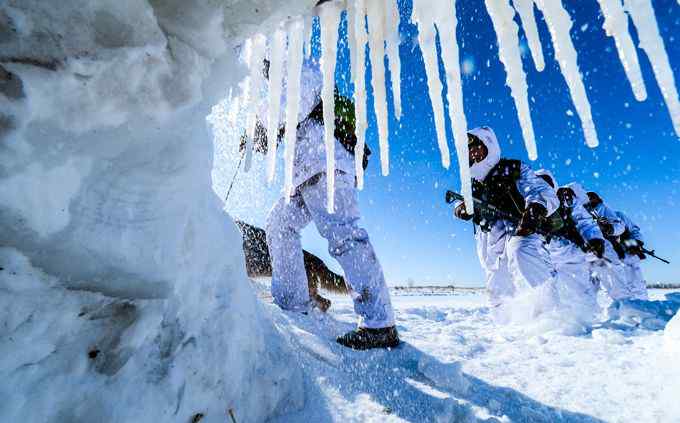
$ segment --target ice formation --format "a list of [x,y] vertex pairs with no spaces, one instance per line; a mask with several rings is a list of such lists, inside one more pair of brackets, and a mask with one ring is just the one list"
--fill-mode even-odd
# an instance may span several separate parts
[[[355,153],[358,189],[363,189],[363,154],[367,125],[364,53],[368,44],[372,69],[371,85],[373,89],[382,175],[389,174],[389,151],[385,56],[390,66],[395,115],[398,119],[401,114],[399,39],[399,9],[395,0],[388,0],[385,4],[377,1],[349,0],[324,3],[316,8],[318,13],[330,16],[322,26],[322,53],[329,63],[328,51],[336,49],[337,35],[328,25],[335,26],[336,16],[344,6],[348,12],[348,41],[356,112],[357,144]],[[542,12],[551,34],[556,60],[565,79],[581,123],[586,144],[595,148],[599,142],[584,82],[578,66],[578,56],[570,35],[572,20],[560,0],[514,0],[488,1],[486,6],[497,35],[500,59],[505,67],[508,85],[515,103],[528,155],[532,160],[538,157],[528,98],[528,88],[519,50],[518,27],[514,19],[515,10],[520,15],[536,70],[541,71],[545,65],[534,13],[534,4]],[[457,37],[456,33],[457,21],[454,1],[432,0],[414,0],[412,13],[419,30],[418,37],[424,62],[442,165],[447,169],[450,165],[450,154],[446,137],[445,110],[442,96],[443,84],[439,77],[439,59],[443,63],[446,79],[448,108],[458,160],[463,195],[471,208],[471,191],[467,161],[459,159],[467,156],[466,119],[464,112]],[[674,79],[657,25],[650,0],[625,0],[625,9],[632,18],[640,36],[640,45],[650,59],[677,133],[680,135],[680,105]],[[636,51],[627,28],[627,19],[620,0],[598,0],[605,18],[604,29],[613,38],[636,99],[644,100],[646,95]],[[333,145],[326,139],[328,172],[334,169],[332,153]],[[305,39],[309,37],[311,19],[305,21]],[[332,71],[326,63],[323,70],[329,82]],[[441,46],[441,57],[437,56],[437,41]],[[329,177],[328,188],[332,190],[333,180]],[[311,46],[306,46],[306,53],[311,54]],[[329,204],[333,200],[329,192]]]
[[541,11],[548,26],[554,46],[555,57],[565,78],[577,112],[581,120],[582,127],[587,145],[595,148],[599,143],[591,112],[591,108],[580,72],[577,59],[577,54],[570,36],[570,30],[573,23],[568,13],[564,8],[561,0],[535,0],[536,4]]
[[621,0],[598,0],[604,17],[603,27],[607,35],[614,38],[620,59],[634,94],[637,101],[644,101],[647,97],[646,90],[639,63],[636,49],[628,30],[628,17],[625,13]]
[[368,41],[368,35],[366,31],[366,9],[365,0],[349,0],[348,7],[348,30],[350,53],[351,72],[354,83],[354,94],[357,144],[355,148],[355,168],[357,180],[357,187],[359,190],[363,189],[364,183],[364,178],[363,159],[366,136],[366,132],[368,125],[367,120],[367,116],[365,74],[366,45]]
[[[335,120],[334,116],[335,98],[335,75],[338,34],[338,27],[342,10],[339,3],[334,2],[319,9],[321,53],[321,68],[323,76],[321,95],[323,104],[324,134],[326,153],[326,166],[328,197],[327,210],[333,214],[334,208],[335,158]],[[292,160],[292,155],[286,158]]]
[[671,119],[677,136],[680,137],[680,103],[674,77],[664,45],[663,40],[660,35],[653,7],[650,0],[625,0],[624,3],[626,10],[631,17],[634,24],[637,30],[641,48],[645,51],[652,65],[653,71],[670,114]]
[[270,46],[269,91],[267,140],[268,144],[267,155],[267,180],[270,185],[274,178],[276,166],[276,157],[277,143],[281,105],[281,95],[283,76],[284,57],[286,50],[286,34],[282,29],[278,29],[274,33],[270,41]]
[[536,23],[534,12],[534,0],[513,0],[513,4],[520,17],[528,42],[530,50],[535,66],[538,71],[543,71],[545,67],[544,57]]
[[[436,52],[437,31],[441,45],[443,63],[445,68],[448,88],[449,114],[453,127],[455,147],[459,158],[464,158],[468,157],[467,144],[467,122],[464,113],[462,97],[462,83],[460,75],[458,47],[456,35],[457,19],[455,13],[455,2],[440,0],[433,2],[418,0],[414,2],[413,12],[414,21],[418,23],[419,36],[428,82],[429,95],[432,103],[439,147],[443,166],[448,169],[450,162],[450,156],[445,133],[444,112],[443,100],[441,95],[442,85],[439,76],[439,70]],[[468,211],[473,209],[468,159],[459,159],[462,191]]]
[[246,130],[245,157],[244,170],[248,171],[251,167],[253,148],[253,141],[255,134],[257,115],[257,106],[259,103],[264,80],[262,72],[262,65],[265,55],[266,39],[260,34],[246,41],[246,61],[248,64],[250,72],[246,85],[247,87],[243,96],[244,101],[247,105]]
[[533,126],[530,113],[528,98],[528,88],[524,71],[522,65],[522,59],[519,44],[518,27],[514,20],[515,11],[510,5],[508,0],[485,0],[486,7],[498,38],[499,59],[504,64],[507,76],[506,83],[510,87],[512,96],[514,99],[526,147],[530,160],[537,160],[537,150]]
[[367,1],[366,5],[367,9],[368,33],[371,67],[372,65],[371,80],[371,84],[373,89],[374,101],[374,107],[377,121],[379,141],[381,170],[383,176],[389,175],[389,152],[387,102],[384,61],[385,51],[384,45],[385,33],[385,16],[382,2],[372,1]]
[[284,187],[286,198],[289,199],[293,194],[294,189],[293,184],[293,165],[295,149],[295,144],[297,136],[297,131],[292,129],[297,127],[300,98],[299,94],[300,86],[300,75],[302,66],[303,56],[303,44],[302,35],[303,23],[300,19],[292,21],[288,25],[288,46],[287,75],[294,76],[287,79],[286,104],[286,124],[284,157],[285,155]]

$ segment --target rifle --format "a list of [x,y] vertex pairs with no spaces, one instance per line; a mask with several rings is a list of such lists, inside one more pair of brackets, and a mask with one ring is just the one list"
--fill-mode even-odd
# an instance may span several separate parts
[[[499,209],[493,205],[473,197],[473,202],[475,206],[475,210],[474,213],[482,219],[494,220],[499,219],[506,220],[513,224],[518,225],[520,221],[518,217],[510,214]],[[537,234],[542,235],[549,239],[552,238],[564,240],[571,242],[572,241],[560,235],[552,233],[541,226],[534,229]],[[464,197],[460,194],[449,190],[447,190],[445,196],[445,200],[447,204],[451,204],[457,201],[464,201]],[[595,253],[586,241],[585,247],[581,247],[586,253],[591,252]],[[600,259],[610,264],[612,262],[604,256]]]
[[649,250],[641,246],[638,248],[646,255],[650,256],[659,260],[667,264],[670,264],[670,261],[667,260],[662,258],[655,255],[655,250]]
[[[671,262],[667,260],[660,257],[655,254],[655,250],[649,250],[645,248],[641,245],[639,245],[638,248],[643,254],[650,256],[667,264]],[[593,210],[590,210],[588,207],[584,207],[598,223],[602,222],[608,224],[610,223],[605,217],[599,216],[599,214]],[[624,249],[624,252],[628,252],[624,242],[621,242],[620,237],[608,237],[608,238],[612,244],[617,243]]]

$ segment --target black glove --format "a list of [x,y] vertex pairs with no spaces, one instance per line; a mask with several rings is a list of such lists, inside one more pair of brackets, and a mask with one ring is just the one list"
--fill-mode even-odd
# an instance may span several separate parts
[[471,220],[473,217],[473,215],[467,213],[464,203],[460,203],[454,210],[454,216],[462,220],[467,221]]
[[528,236],[535,233],[540,226],[545,221],[547,214],[547,210],[543,205],[536,203],[530,203],[526,207],[519,224],[515,232],[515,236]]
[[606,220],[604,219],[598,219],[598,226],[599,224],[601,230],[605,236],[613,236],[614,230],[614,229],[613,225]]
[[588,250],[594,254],[599,258],[603,258],[604,254],[605,246],[604,241],[603,239],[595,238],[596,239],[592,239],[587,242],[587,246]]
[[646,256],[642,250],[644,244],[642,241],[638,240],[632,240],[626,242],[631,245],[627,245],[627,251],[629,254],[638,256],[641,259],[646,259]]

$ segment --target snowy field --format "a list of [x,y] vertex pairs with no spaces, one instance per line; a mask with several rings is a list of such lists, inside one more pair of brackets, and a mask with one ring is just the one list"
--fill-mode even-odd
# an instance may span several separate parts
[[[419,421],[583,422],[680,422],[680,367],[675,356],[664,350],[664,331],[615,324],[601,325],[588,334],[569,336],[535,326],[531,328],[497,326],[493,322],[482,291],[452,295],[393,295],[399,331],[404,343],[394,351],[356,352],[344,349],[333,342],[334,337],[351,328],[355,318],[349,298],[332,296],[333,306],[328,316],[316,314],[310,316],[282,313],[274,305],[268,305],[278,327],[290,341],[306,374],[307,405],[303,411],[282,417],[281,421]],[[652,291],[652,299],[662,299],[669,291]]]

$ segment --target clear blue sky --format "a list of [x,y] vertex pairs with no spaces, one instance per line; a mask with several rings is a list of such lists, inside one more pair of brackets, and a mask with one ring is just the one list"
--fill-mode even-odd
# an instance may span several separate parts
[[[680,282],[680,141],[674,134],[670,119],[646,56],[638,50],[649,98],[641,103],[635,100],[617,55],[613,39],[605,36],[602,19],[596,0],[563,0],[574,22],[572,33],[600,141],[599,148],[591,149],[585,145],[579,120],[554,57],[550,37],[541,14],[536,12],[546,65],[544,72],[536,72],[527,48],[523,66],[527,73],[532,114],[539,152],[538,160],[529,164],[536,169],[544,167],[553,171],[561,185],[576,180],[589,189],[598,191],[613,208],[625,211],[641,226],[648,244],[674,263],[669,266],[651,259],[643,263],[648,282]],[[380,177],[375,117],[372,113],[372,97],[369,97],[370,122],[368,142],[374,153],[367,172],[365,189],[359,194],[363,216],[362,223],[368,230],[390,284],[401,284],[411,278],[418,284],[439,283],[479,286],[485,281],[475,251],[471,225],[452,218],[451,211],[443,201],[444,190],[460,188],[455,152],[450,171],[441,167],[422,57],[416,36],[417,28],[408,22],[411,0],[400,1],[403,117],[397,122],[390,104],[390,176]],[[498,58],[496,39],[490,19],[481,1],[458,0],[460,59],[474,64],[474,70],[463,77],[465,113],[470,126],[490,125],[499,137],[504,156],[528,161],[513,101],[505,84],[505,72]],[[653,0],[661,31],[676,79],[680,80],[680,8],[675,0]],[[332,262],[325,251],[326,245],[312,225],[303,233],[304,247]],[[350,90],[347,46],[344,37],[340,43],[337,80],[346,92]],[[454,153],[449,124],[447,120],[448,143]]]

